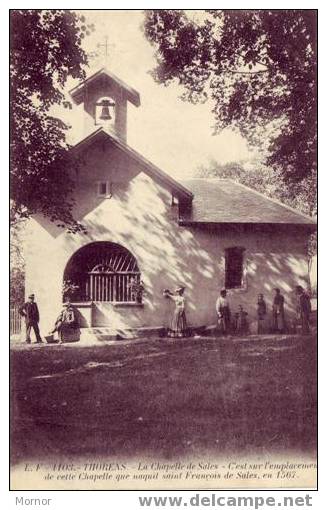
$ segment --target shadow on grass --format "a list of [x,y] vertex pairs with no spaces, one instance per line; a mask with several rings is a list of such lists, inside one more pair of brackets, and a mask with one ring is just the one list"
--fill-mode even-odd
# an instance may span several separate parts
[[12,462],[49,457],[88,456],[119,456],[123,457],[148,456],[169,459],[201,455],[218,456],[222,454],[269,454],[287,451],[314,453],[316,432],[316,352],[314,338],[283,338],[257,341],[238,341],[230,339],[188,339],[177,341],[157,340],[152,342],[84,348],[60,346],[12,352]]

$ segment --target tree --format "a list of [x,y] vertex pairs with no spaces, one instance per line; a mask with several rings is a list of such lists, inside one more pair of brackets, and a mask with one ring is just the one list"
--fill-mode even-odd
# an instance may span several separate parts
[[307,178],[315,178],[316,166],[317,108],[316,85],[316,68],[317,64],[316,35],[317,16],[315,10],[212,10],[200,11],[203,18],[196,23],[182,10],[148,10],[146,14],[144,28],[146,36],[156,49],[157,66],[152,73],[156,81],[166,85],[177,80],[184,88],[183,98],[195,103],[209,99],[213,102],[213,112],[215,119],[215,133],[229,126],[237,129],[253,144],[259,145],[266,150],[266,164],[279,171],[285,183],[298,183]]
[[63,89],[68,77],[81,79],[85,76],[84,67],[87,63],[87,57],[81,46],[82,40],[94,27],[85,24],[85,18],[67,10],[26,10],[11,10],[11,43],[10,62],[11,84],[11,123],[10,127],[11,143],[11,215],[13,222],[36,213],[41,213],[60,226],[66,226],[72,231],[80,230],[81,226],[74,219],[72,214],[73,200],[72,195],[73,183],[69,175],[68,145],[65,140],[65,133],[68,128],[61,120],[51,115],[50,110],[53,105],[71,106],[65,99]]

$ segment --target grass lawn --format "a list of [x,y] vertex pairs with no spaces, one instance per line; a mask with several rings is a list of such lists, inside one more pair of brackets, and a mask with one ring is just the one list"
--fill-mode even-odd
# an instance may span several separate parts
[[207,454],[214,455],[238,453],[268,454],[288,451],[314,453],[316,434],[316,351],[314,338],[278,337],[263,339],[222,339],[210,338],[174,340],[163,339],[86,347],[76,345],[30,346],[13,347],[11,354],[12,398],[12,462],[17,462],[35,458],[75,456],[153,456],[170,459]]

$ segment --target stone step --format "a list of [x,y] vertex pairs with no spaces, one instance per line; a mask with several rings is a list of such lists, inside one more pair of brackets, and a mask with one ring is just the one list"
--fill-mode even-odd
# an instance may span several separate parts
[[128,328],[119,328],[97,327],[90,328],[81,328],[81,335],[80,340],[81,342],[85,341],[96,340],[103,342],[123,339],[146,338],[163,336],[165,330],[161,327]]

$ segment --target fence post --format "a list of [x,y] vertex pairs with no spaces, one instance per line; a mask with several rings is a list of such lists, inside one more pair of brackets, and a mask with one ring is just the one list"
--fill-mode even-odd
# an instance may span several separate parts
[[21,334],[21,316],[19,312],[19,308],[17,307],[13,307],[11,308],[10,309],[10,336],[17,335]]

